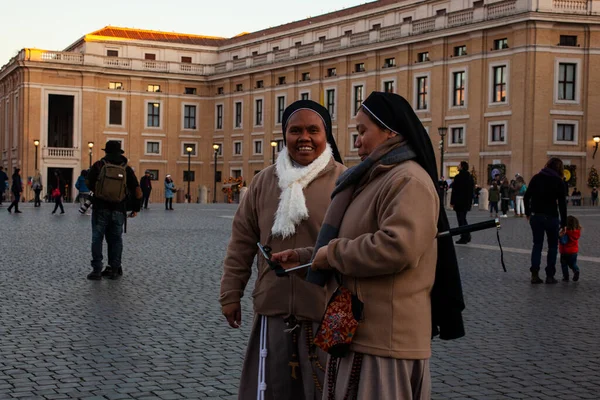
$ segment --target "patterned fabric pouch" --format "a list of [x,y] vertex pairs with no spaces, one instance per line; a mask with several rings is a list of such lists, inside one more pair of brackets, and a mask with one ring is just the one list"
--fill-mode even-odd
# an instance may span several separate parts
[[315,338],[314,343],[323,350],[335,357],[345,357],[348,353],[357,328],[360,320],[362,319],[363,303],[345,287],[339,286],[331,297]]

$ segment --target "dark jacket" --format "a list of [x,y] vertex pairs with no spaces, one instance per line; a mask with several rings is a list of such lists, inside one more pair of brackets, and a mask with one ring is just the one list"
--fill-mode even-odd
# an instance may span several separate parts
[[152,189],[151,177],[148,177],[145,175],[140,178],[140,184],[141,190],[145,193],[150,192]]
[[[126,212],[128,209],[136,212],[140,211],[140,204],[141,192],[138,180],[134,172],[128,165],[126,171],[127,197],[120,203],[116,204],[103,201],[94,197],[92,199],[94,208],[99,209],[106,209],[114,211],[119,211]],[[111,164],[120,165],[128,163],[127,158],[119,154],[107,154],[105,157],[93,164],[88,174],[85,182],[89,189],[95,192],[96,183],[105,161]],[[137,197],[138,201],[134,201]]]
[[469,171],[461,170],[454,178],[454,181],[452,186],[451,203],[454,209],[454,211],[463,212],[469,211],[471,208],[474,190],[474,181],[472,176]]
[[564,184],[558,173],[548,168],[544,168],[541,172],[535,175],[530,182],[524,197],[525,213],[528,217],[533,214],[540,214],[554,217],[558,217],[560,212],[561,227],[565,227],[567,216],[565,190]]
[[5,191],[6,183],[8,180],[8,176],[4,171],[0,171],[0,192],[4,192]]
[[503,199],[509,199],[510,197],[510,189],[509,185],[502,184],[500,188],[500,192],[502,200]]
[[21,178],[19,174],[14,174],[12,177],[12,183],[11,190],[13,194],[20,194],[23,190],[22,182]]
[[55,175],[50,178],[49,179],[49,183],[52,189],[50,192],[57,187],[60,191],[61,195],[61,197],[65,195],[65,181],[60,175],[58,176]]

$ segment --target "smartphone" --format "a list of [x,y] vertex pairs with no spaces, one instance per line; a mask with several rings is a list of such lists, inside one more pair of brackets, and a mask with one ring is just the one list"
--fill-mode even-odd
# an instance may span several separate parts
[[257,243],[260,252],[266,260],[270,268],[275,272],[278,277],[286,276],[286,272],[285,271],[281,266],[281,265],[275,262],[271,261],[271,248],[267,246],[263,246],[259,243]]

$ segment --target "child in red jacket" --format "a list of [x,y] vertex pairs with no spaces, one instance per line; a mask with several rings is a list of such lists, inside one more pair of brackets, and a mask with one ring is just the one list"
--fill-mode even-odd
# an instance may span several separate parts
[[569,280],[569,275],[568,268],[570,268],[574,271],[573,276],[573,281],[578,281],[580,273],[579,267],[577,265],[578,243],[581,232],[581,227],[577,218],[573,216],[568,216],[566,229],[561,230],[560,234],[559,250],[561,255],[560,259],[563,275],[563,281],[568,282]]

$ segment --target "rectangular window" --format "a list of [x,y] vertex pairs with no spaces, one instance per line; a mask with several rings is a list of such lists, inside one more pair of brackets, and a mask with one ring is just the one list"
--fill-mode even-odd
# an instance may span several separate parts
[[467,50],[466,45],[461,45],[463,46],[458,46],[454,47],[453,55],[456,57],[467,55]]
[[242,176],[242,171],[239,169],[234,169],[236,170],[232,170],[232,177],[234,178],[238,178]]
[[191,148],[192,150],[190,153],[191,156],[196,156],[196,143],[183,143],[183,154],[187,156],[188,152],[187,151],[188,148]]
[[282,151],[285,146],[284,147],[284,143],[282,139],[280,139],[276,140],[277,143],[276,150],[278,153]]
[[221,95],[224,94],[224,88],[222,87],[218,87],[217,92],[217,94]]
[[234,142],[234,155],[241,155],[242,153],[242,142],[237,141],[239,142]]
[[333,119],[334,119],[335,111],[335,89],[328,89],[326,92],[326,107],[330,114],[332,118]]
[[263,101],[262,99],[259,99],[255,100],[255,125],[260,127],[263,123]]
[[188,56],[181,56],[181,63],[192,63],[192,57]]
[[216,106],[216,129],[223,129],[223,105],[220,104]]
[[506,101],[506,66],[502,65],[504,66],[499,66],[493,67],[493,102],[499,103]]
[[455,144],[457,145],[464,144],[464,131],[463,127],[456,127],[451,129],[451,144]]
[[159,178],[159,170],[155,169],[149,169],[145,171],[148,171],[150,176],[150,180],[155,180],[156,182]]
[[372,29],[373,30],[377,30],[381,28],[381,24],[379,23],[375,24],[373,24]]
[[346,30],[345,32],[344,30],[344,35],[348,36],[352,35],[352,30]]
[[242,126],[242,103],[240,102],[236,102],[235,105],[235,125],[234,123],[235,128],[241,128]]
[[557,141],[572,142],[576,141],[575,140],[575,125],[573,124],[557,124]]
[[236,92],[240,92],[243,91],[243,84],[236,84]]
[[353,115],[357,114],[362,104],[363,100],[363,86],[359,85],[354,87],[354,100]]
[[355,65],[355,72],[364,72],[365,70],[365,68],[364,63],[358,63],[356,64]]
[[185,89],[184,94],[191,95],[196,95],[197,93],[197,89],[195,88],[189,87],[185,87]]
[[146,142],[146,153],[149,154],[160,154],[160,142],[151,141],[147,141],[149,142]]
[[112,125],[122,125],[122,106],[123,102],[119,100],[109,100],[109,124]]
[[195,180],[195,171],[190,171],[184,170],[183,173],[183,181],[186,182],[194,182]]
[[184,129],[196,129],[196,106],[194,105],[184,105]]
[[386,58],[383,67],[386,68],[392,67],[396,66],[395,58],[393,57],[389,58]]
[[327,77],[333,77],[337,75],[336,70],[336,68],[328,68],[327,71]]
[[418,53],[417,60],[417,62],[427,62],[430,60],[428,52],[420,52],[422,53]]
[[309,81],[310,79],[310,72],[306,72],[302,73],[302,81]]
[[145,53],[144,55],[144,59],[147,60],[156,60],[156,54],[150,53]]
[[464,106],[465,102],[465,71],[461,71],[459,72],[454,72],[453,75],[453,106]]
[[428,108],[427,99],[428,88],[427,77],[417,77],[417,110],[425,110]]
[[272,51],[275,52],[279,51],[279,46],[273,46]]
[[492,143],[505,142],[505,125],[503,124],[499,124],[497,125],[491,125],[491,141]]
[[394,83],[396,82],[392,81],[385,81],[384,84],[384,92],[389,93],[393,93],[395,92]]
[[147,91],[150,92],[161,92],[160,87],[160,85],[156,85],[151,84],[147,85]]
[[560,39],[559,44],[561,46],[572,46],[576,47],[577,45],[577,36],[569,35],[560,35]]
[[281,124],[282,123],[283,115],[285,107],[285,97],[283,96],[278,96],[277,99],[277,124]]
[[256,88],[262,88],[264,87],[264,83],[263,80],[258,80],[256,83]]
[[283,85],[286,84],[286,77],[284,76],[280,76],[282,77],[278,77],[278,83],[279,85]]
[[118,57],[119,55],[119,51],[117,50],[107,50],[106,53],[107,56],[110,57]]
[[114,90],[122,90],[123,86],[122,87],[122,82],[109,82],[109,89]]
[[256,56],[260,53],[257,51],[252,51],[251,55],[254,56]]
[[150,127],[160,127],[160,103],[152,102],[151,102],[147,104],[147,126]]
[[559,63],[558,91],[558,100],[575,100],[576,67],[576,64],[570,63]]
[[254,141],[254,153],[255,155],[259,155],[263,154],[263,141],[261,140],[258,140]]
[[507,38],[501,38],[503,39],[498,39],[494,40],[494,45],[493,49],[496,50],[507,49],[508,47],[508,42]]
[[239,56],[237,55],[235,55],[231,58],[234,60],[238,60]]
[[308,92],[304,92],[306,93],[301,93],[301,100],[309,100],[309,96],[310,97]]

